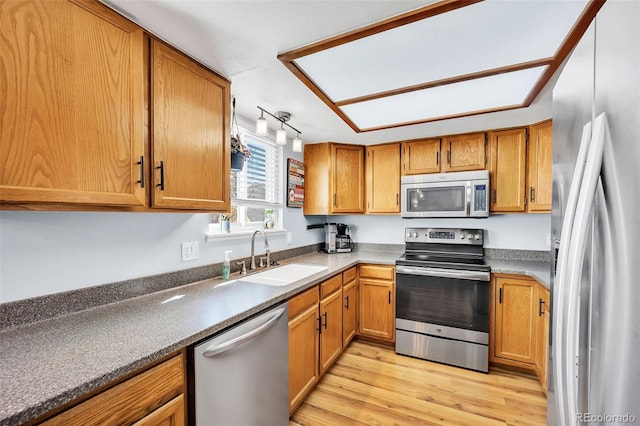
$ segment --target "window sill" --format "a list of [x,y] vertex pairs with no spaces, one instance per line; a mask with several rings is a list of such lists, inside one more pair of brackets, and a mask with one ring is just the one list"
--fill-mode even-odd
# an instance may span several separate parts
[[[256,230],[241,230],[243,231],[221,232],[206,232],[205,237],[206,241],[209,242],[221,240],[244,239],[249,239],[253,234]],[[286,229],[260,229],[268,235],[286,234]]]

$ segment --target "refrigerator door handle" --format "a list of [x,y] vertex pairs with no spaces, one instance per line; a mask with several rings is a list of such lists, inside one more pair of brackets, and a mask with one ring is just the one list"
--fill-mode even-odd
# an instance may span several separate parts
[[567,300],[567,320],[565,375],[567,385],[566,394],[568,409],[567,413],[570,424],[575,424],[577,417],[577,384],[578,350],[580,303],[580,284],[585,252],[585,247],[597,186],[601,171],[603,156],[603,148],[607,134],[607,123],[606,114],[602,113],[594,121],[591,141],[588,153],[577,206],[567,261],[567,283],[569,292]]
[[567,258],[571,241],[572,228],[575,216],[584,170],[584,166],[591,137],[591,123],[587,123],[583,128],[578,154],[568,196],[567,205],[564,214],[557,260],[557,266],[553,296],[553,326],[552,335],[554,340],[553,349],[553,382],[558,411],[558,418],[562,426],[566,424],[568,418],[566,413],[568,402],[565,395],[566,384],[564,382],[566,376],[563,371],[564,367],[563,359],[566,353],[565,344],[565,336],[567,323],[566,314],[566,304],[564,294],[566,286],[565,273],[567,265]]

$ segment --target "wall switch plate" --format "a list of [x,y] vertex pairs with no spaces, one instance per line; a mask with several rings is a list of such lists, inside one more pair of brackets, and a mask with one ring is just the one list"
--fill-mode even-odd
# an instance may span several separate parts
[[198,242],[186,242],[181,244],[182,252],[182,262],[197,260],[199,257]]
[[291,232],[287,232],[286,237],[287,235],[287,244],[290,245],[292,244],[292,234]]

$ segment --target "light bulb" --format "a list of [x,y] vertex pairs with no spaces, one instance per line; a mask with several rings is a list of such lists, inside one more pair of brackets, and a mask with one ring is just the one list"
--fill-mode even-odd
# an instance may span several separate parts
[[286,130],[282,129],[278,129],[276,133],[276,144],[281,145],[286,145],[287,141],[287,137]]
[[293,152],[302,152],[302,141],[298,135],[294,140],[293,138],[292,148]]
[[262,116],[256,120],[256,134],[260,136],[265,136],[269,133],[268,132],[267,120]]

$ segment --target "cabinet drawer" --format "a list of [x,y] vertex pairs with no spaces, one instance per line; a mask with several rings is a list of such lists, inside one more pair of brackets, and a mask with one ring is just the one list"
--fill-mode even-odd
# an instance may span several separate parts
[[322,299],[331,294],[342,287],[342,274],[339,274],[327,280],[320,284],[320,295],[321,299]]
[[179,355],[140,374],[107,390],[43,423],[45,425],[76,425],[129,424],[140,419],[158,407],[184,392],[184,365],[183,356]]
[[378,279],[389,280],[394,280],[395,269],[394,266],[378,265],[359,265],[359,271],[360,277],[365,277]]
[[343,284],[349,283],[351,281],[356,279],[357,271],[357,267],[353,267],[343,272],[342,276],[343,280],[342,279]]
[[288,303],[288,316],[289,320],[290,320],[306,310],[311,306],[319,304],[318,286],[315,286],[302,293],[291,298]]

